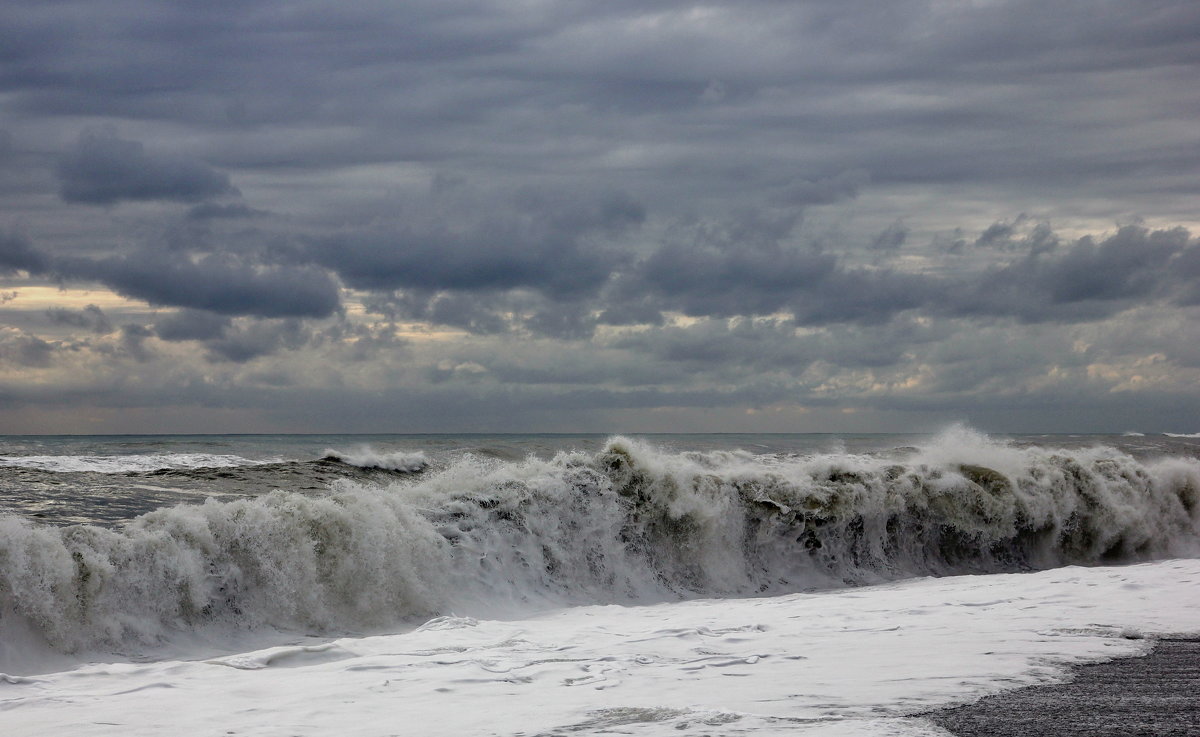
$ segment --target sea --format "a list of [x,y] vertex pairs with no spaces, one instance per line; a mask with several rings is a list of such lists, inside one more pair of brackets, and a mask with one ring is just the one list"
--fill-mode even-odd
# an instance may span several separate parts
[[1159,636],[1200,633],[1200,434],[991,435],[958,425],[935,434],[323,435],[0,436],[0,735],[22,735],[946,735],[922,715],[1007,689],[1063,680],[1073,664],[1145,653]]

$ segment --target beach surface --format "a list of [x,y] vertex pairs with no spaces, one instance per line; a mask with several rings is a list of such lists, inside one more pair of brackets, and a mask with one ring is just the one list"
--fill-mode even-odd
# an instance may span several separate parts
[[[213,734],[263,735],[351,735],[417,734],[434,737],[625,733],[646,737],[687,734],[710,735],[881,737],[979,734],[1186,734],[1193,717],[1181,713],[1176,730],[1146,725],[1146,716],[1168,710],[1156,703],[1131,702],[1123,715],[1103,715],[1118,696],[1077,697],[1021,687],[1064,683],[1075,665],[1090,673],[1097,661],[1132,669],[1109,680],[1122,695],[1132,694],[1136,676],[1171,653],[1172,643],[1161,643],[1157,656],[1129,658],[1150,651],[1155,633],[1188,632],[1200,610],[1200,560],[1183,559],[1132,566],[1058,569],[1043,572],[912,579],[879,585],[754,598],[706,599],[635,606],[601,605],[566,607],[510,619],[442,616],[409,631],[281,644],[246,644],[227,654],[200,658],[191,652],[145,652],[135,659],[87,658],[87,663],[0,674],[0,709],[6,737]],[[1048,694],[1046,706],[1000,707],[993,724],[1009,730],[969,732],[939,718],[938,708],[1007,690],[1012,695]],[[1065,716],[1074,732],[1047,721],[1022,721],[1029,714],[1044,720],[1063,704],[1080,703],[1087,718]],[[1163,686],[1145,693],[1162,696],[1179,691]]]
[[925,716],[936,724],[961,737],[997,737],[1041,735],[1142,736],[1168,737],[1200,735],[1200,638],[1162,638],[1148,655],[1078,666],[1073,669],[1073,679],[1066,683],[1030,687],[986,697],[972,704],[931,713]]

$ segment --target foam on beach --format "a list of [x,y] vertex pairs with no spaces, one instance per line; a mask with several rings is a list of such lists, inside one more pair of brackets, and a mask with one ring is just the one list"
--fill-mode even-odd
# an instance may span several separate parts
[[827,735],[942,735],[926,720],[909,716],[1019,686],[1060,682],[1070,665],[1141,653],[1152,643],[1129,635],[1196,629],[1200,600],[1200,560],[1174,560],[1124,567],[1063,568],[1035,573],[915,579],[866,587],[756,598],[706,599],[653,605],[568,607],[510,620],[444,615],[406,632],[374,636],[302,640],[201,659],[158,658],[144,662],[95,661],[64,672],[0,676],[0,699],[6,736],[21,737],[53,733],[154,735],[203,733],[340,735],[420,734],[425,736],[594,734],[612,732],[649,737],[684,734]]

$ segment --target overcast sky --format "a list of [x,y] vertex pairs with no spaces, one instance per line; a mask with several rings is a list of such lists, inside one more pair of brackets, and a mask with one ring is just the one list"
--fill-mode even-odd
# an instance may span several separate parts
[[0,7],[0,427],[2,432],[465,431],[913,431],[962,420],[987,431],[1200,431],[1200,3],[1190,0],[748,0],[707,4],[650,0],[421,0],[342,3],[253,0],[6,0]]

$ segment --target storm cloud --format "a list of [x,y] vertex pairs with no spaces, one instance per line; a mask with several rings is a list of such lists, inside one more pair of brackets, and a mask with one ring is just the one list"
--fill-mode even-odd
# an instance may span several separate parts
[[84,328],[92,332],[101,334],[111,332],[113,328],[111,323],[101,308],[91,303],[81,310],[74,310],[58,307],[51,308],[46,311],[46,315],[51,321],[57,324],[75,327]]
[[154,323],[154,333],[163,340],[168,341],[208,340],[219,338],[231,324],[230,317],[201,310],[185,309],[167,315]]
[[1200,324],[1199,102],[1200,6],[1178,0],[934,2],[585,2],[546,5],[460,0],[432,3],[172,3],[148,12],[143,2],[11,2],[0,7],[0,390],[18,421],[52,431],[70,426],[66,397],[128,431],[122,411],[171,405],[181,424],[235,410],[247,429],[771,429],[908,429],[922,422],[970,419],[1002,429],[1124,429],[1130,418],[1169,418],[1181,432],[1200,410],[1193,324]]
[[43,273],[47,267],[47,261],[45,256],[34,248],[29,238],[23,234],[16,232],[0,232],[0,268],[9,273],[22,270],[33,273]]
[[209,254],[194,261],[174,255],[153,252],[106,259],[88,260],[70,259],[55,264],[56,272],[68,278],[93,280],[105,284],[121,295],[143,300],[152,305],[170,305],[231,315],[256,315],[266,317],[327,317],[338,307],[337,287],[327,273],[313,267],[255,263],[227,255]]
[[35,275],[48,275],[64,282],[95,282],[105,285],[120,295],[144,301],[153,306],[173,306],[228,315],[254,315],[264,317],[327,317],[339,309],[338,285],[328,272],[310,265],[264,262],[254,254],[246,257],[228,253],[192,253],[176,251],[164,245],[156,249],[145,249],[126,255],[91,258],[70,257],[54,258],[33,247],[26,239],[14,236],[6,246],[0,239],[0,261],[26,270]]
[[61,184],[60,194],[65,201],[102,205],[108,205],[124,200],[163,200],[194,202],[236,192],[228,177],[199,161],[178,157],[148,154],[141,143],[118,138],[112,131],[84,131],[74,147],[63,156],[57,168],[57,174]]
[[[841,322],[885,322],[908,310],[937,315],[1016,318],[1026,322],[1057,321],[1073,322],[1104,318],[1147,300],[1190,305],[1196,297],[1200,243],[1184,228],[1153,230],[1129,225],[1102,239],[1086,236],[1063,248],[1055,248],[1059,238],[1042,223],[1023,242],[1024,248],[1011,262],[982,268],[960,267],[951,275],[906,272],[891,266],[853,266],[829,252],[775,244],[745,246],[743,239],[718,245],[671,243],[660,248],[627,274],[615,298],[651,295],[659,311],[678,311],[687,315],[711,317],[764,316],[783,312],[800,324],[816,325]],[[1009,225],[995,224],[986,228],[977,241],[988,245],[1010,230]]]
[[620,234],[641,223],[645,216],[644,208],[624,196],[610,195],[591,201],[574,201],[525,191],[502,212],[494,211],[495,202],[453,201],[445,208],[438,197],[431,202],[435,216],[420,210],[396,225],[342,233],[312,241],[306,252],[316,262],[337,273],[350,286],[364,289],[385,290],[403,288],[464,290],[468,291],[531,288],[564,298],[593,292],[610,277],[619,253],[599,239]]

